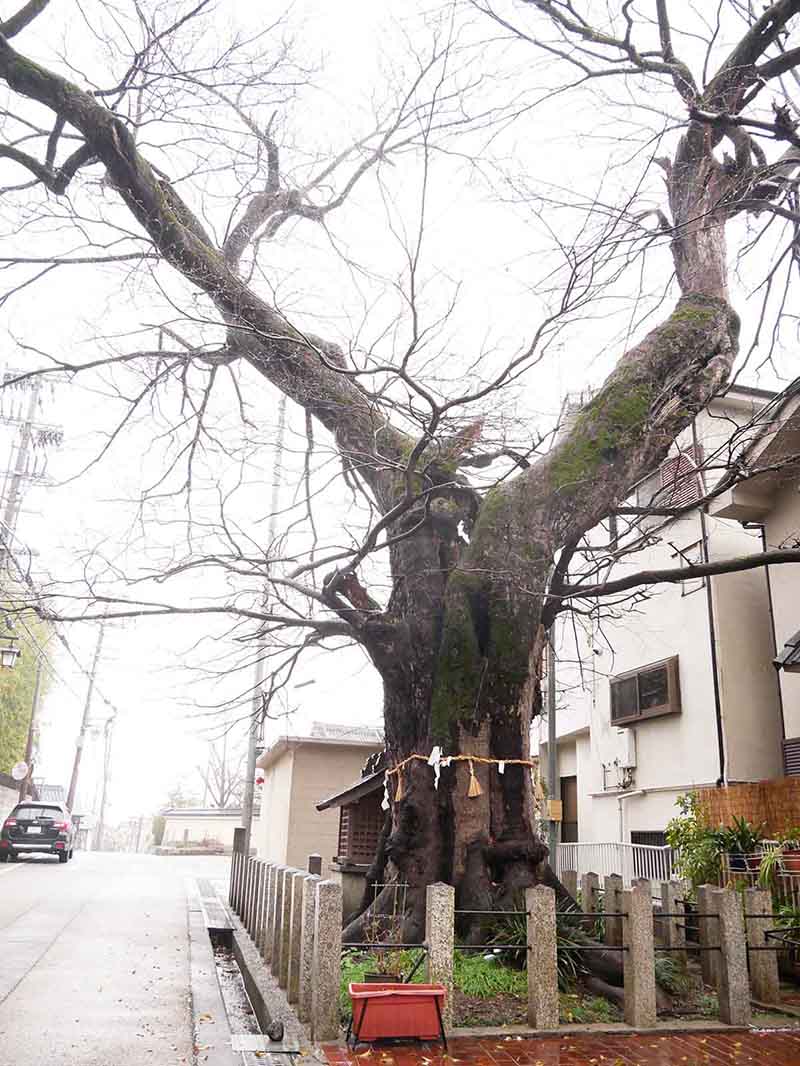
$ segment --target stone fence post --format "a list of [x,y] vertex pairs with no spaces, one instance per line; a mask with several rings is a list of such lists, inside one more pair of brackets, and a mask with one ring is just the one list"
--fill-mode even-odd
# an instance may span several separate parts
[[685,967],[687,962],[687,957],[685,949],[686,940],[685,929],[685,912],[683,902],[685,890],[684,882],[673,880],[661,882],[661,898],[662,912],[666,917],[662,918],[663,943],[664,947],[672,949],[670,953],[677,961]]
[[578,881],[578,875],[576,870],[564,870],[561,875],[560,879],[567,892],[571,895],[573,899],[577,899]]
[[315,875],[309,875],[304,879],[302,891],[301,939],[299,973],[298,1018],[303,1022],[308,1022],[311,1017],[313,973],[316,886],[321,878]]
[[453,972],[455,889],[450,885],[440,882],[426,886],[426,922],[425,939],[428,946],[427,967],[428,982],[442,984],[445,989],[445,1000],[442,1016],[445,1028],[451,1028],[453,1023]]
[[[752,997],[761,1003],[776,1004],[780,1002],[780,991],[777,956],[776,950],[760,950],[764,948],[774,948],[778,946],[776,941],[767,939],[766,934],[772,923],[772,902],[771,893],[767,890],[749,887],[744,893],[745,920],[748,946],[752,949],[748,956]],[[753,917],[753,915],[763,915],[763,917]]]
[[277,974],[279,986],[284,989],[288,989],[291,939],[292,899],[293,876],[297,871],[291,867],[286,867],[283,872],[283,883],[281,891],[282,906],[281,915],[280,955],[279,969]]
[[258,859],[254,859],[254,884],[249,915],[249,923],[248,930],[252,939],[255,943],[258,933],[258,914],[260,907],[262,896],[265,864],[264,860]]
[[248,922],[248,917],[253,884],[254,865],[255,861],[252,857],[245,856],[245,870],[243,892],[240,910],[240,917],[243,925],[247,928]]
[[719,978],[718,991],[720,1019],[727,1024],[738,1026],[748,1026],[751,1014],[745,933],[742,906],[738,893],[733,889],[713,889],[711,893],[711,906],[718,915],[719,937]]
[[587,872],[581,876],[581,910],[588,914],[596,914],[598,910],[599,884],[599,876],[593,872]]
[[280,968],[283,904],[283,889],[285,866],[279,864],[275,871],[275,886],[272,896],[272,947],[270,964],[273,975],[278,977]]
[[303,890],[305,882],[309,876],[306,872],[298,870],[292,873],[291,878],[290,898],[291,902],[290,913],[290,929],[287,992],[288,1002],[295,1003],[299,1001],[301,954],[302,950]]
[[323,880],[316,883],[315,902],[313,968],[312,977],[311,1032],[314,1042],[335,1041],[339,1036],[339,1001],[341,973],[342,927],[342,889],[338,883],[330,880]]
[[656,1025],[656,992],[653,917],[650,880],[640,880],[633,883],[631,890],[622,892],[623,931],[624,961],[624,1017],[627,1024],[635,1028],[650,1028]]
[[267,929],[269,895],[270,891],[273,868],[274,863],[268,862],[264,863],[263,885],[259,910],[257,917],[257,934],[255,940],[258,949],[263,958],[265,957]]
[[229,889],[229,901],[234,912],[238,913],[239,894],[241,878],[242,859],[244,846],[245,827],[236,827],[234,831],[231,861],[231,875]]
[[[624,886],[622,877],[616,873],[604,877],[604,890],[603,911],[609,914],[620,914],[622,910],[622,894]],[[606,917],[604,919],[604,941],[607,946],[622,946],[622,919],[618,917]]]
[[528,997],[528,1024],[535,1029],[555,1030],[559,1026],[559,1005],[555,897],[554,891],[547,886],[539,885],[526,890],[525,897],[527,916],[527,975]]
[[697,890],[698,931],[699,935],[701,976],[704,982],[714,988],[718,988],[719,982],[719,952],[707,949],[720,944],[718,927],[718,920],[706,916],[716,913],[712,902],[711,893],[716,890],[716,886],[710,885],[701,885]]

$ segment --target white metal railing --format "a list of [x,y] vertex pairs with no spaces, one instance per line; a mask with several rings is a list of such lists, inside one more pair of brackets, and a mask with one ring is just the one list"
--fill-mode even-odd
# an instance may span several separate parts
[[602,877],[613,874],[621,875],[625,886],[629,887],[633,880],[640,878],[658,882],[669,880],[673,875],[673,862],[672,849],[668,846],[658,846],[617,842],[575,842],[557,844],[556,872],[559,877],[567,870],[576,870],[579,877],[585,873],[594,872]]

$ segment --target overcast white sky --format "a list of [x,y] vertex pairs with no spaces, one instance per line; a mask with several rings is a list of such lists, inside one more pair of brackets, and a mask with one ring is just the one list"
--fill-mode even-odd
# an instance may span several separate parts
[[[580,212],[549,209],[550,197],[602,194],[613,202],[622,184],[639,179],[649,150],[641,113],[617,112],[598,122],[597,100],[578,94],[542,103],[489,137],[471,138],[469,151],[481,143],[484,158],[436,157],[429,181],[424,254],[425,307],[431,318],[458,293],[457,310],[439,341],[457,373],[482,351],[506,354],[528,341],[547,302],[541,279],[553,263],[554,234],[567,243],[580,226]],[[224,638],[225,625],[203,617],[112,624],[97,679],[100,693],[119,709],[115,736],[110,821],[155,810],[176,780],[191,781],[209,735],[218,733],[221,719],[201,712],[248,687],[250,673],[214,680],[197,671],[205,664],[218,669],[225,654],[242,657]],[[164,508],[159,528],[131,528],[131,502],[162,461],[163,449],[151,440],[166,422],[139,419],[100,465],[76,479],[120,411],[105,382],[88,375],[57,387],[46,418],[64,425],[66,443],[50,465],[56,484],[30,491],[18,533],[38,554],[38,569],[63,579],[78,575],[82,551],[99,544],[114,563],[131,571],[145,564],[145,539],[152,537],[161,559],[182,542],[181,511]],[[332,223],[330,237],[306,222],[274,246],[275,277],[282,301],[307,327],[346,342],[360,324],[365,336],[378,336],[398,306],[394,283],[403,269],[398,227],[415,228],[421,183],[420,161],[405,155],[381,172],[393,206],[388,227],[384,194],[368,180]],[[296,166],[306,153],[335,149],[361,135],[395,72],[408,62],[407,41],[427,46],[424,12],[437,6],[392,2],[301,0],[286,16],[300,56],[315,69],[315,89],[278,116]],[[13,368],[34,357],[16,348],[18,340],[81,362],[109,348],[101,339],[177,317],[169,301],[191,308],[167,267],[158,270],[157,283],[124,270],[58,269],[6,305],[6,361]],[[628,300],[642,283],[648,303],[664,283],[667,251],[653,252],[641,277],[635,269],[591,321],[575,328],[513,395],[514,412],[530,430],[551,424],[565,394],[600,382],[641,314]],[[287,697],[293,716],[269,727],[272,732],[305,732],[313,720],[378,723],[381,685],[360,651],[309,654],[294,679],[305,686]],[[36,772],[66,785],[87,681],[63,652],[52,653],[57,675],[42,711],[42,756]],[[265,536],[276,416],[275,392],[243,375],[259,425],[236,510],[256,538]],[[529,52],[493,47],[476,71],[488,78],[481,92],[486,103],[517,98],[527,107],[558,84],[560,75]],[[45,61],[62,49],[105,84],[113,80],[100,51],[68,1],[39,21],[23,42]],[[343,527],[356,535],[363,521],[337,483],[320,493],[321,539],[341,544]],[[251,33],[279,8],[240,0],[218,0],[215,30],[221,39],[231,25]],[[293,506],[302,453],[302,418],[291,408],[282,508]],[[43,255],[52,246],[53,230],[30,222],[3,242],[4,254]],[[74,625],[64,629],[81,664],[90,662],[96,626]],[[219,591],[194,578],[163,597],[198,604]],[[100,738],[86,752],[84,795],[91,798],[99,770]],[[651,167],[641,192],[644,204],[658,204],[663,185]],[[212,488],[235,475],[210,466],[201,505],[210,505]],[[226,442],[240,432],[222,397],[217,413]],[[747,336],[754,323],[744,296],[752,277],[745,272],[737,294]],[[771,385],[778,380],[770,368],[756,373],[754,361],[745,378],[752,384]],[[229,191],[223,172],[204,179],[207,197]],[[669,120],[653,100],[652,131]],[[374,273],[355,272],[331,245]],[[93,716],[101,724],[109,709],[97,698]],[[168,136],[158,128],[147,135],[165,144]],[[475,29],[466,29],[464,41],[475,41]],[[99,194],[114,210],[112,193]],[[308,534],[298,527],[293,544]],[[318,485],[329,475],[320,467]]]

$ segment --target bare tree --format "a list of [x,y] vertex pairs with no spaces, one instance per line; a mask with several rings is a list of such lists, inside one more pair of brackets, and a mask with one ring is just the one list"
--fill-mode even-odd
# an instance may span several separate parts
[[241,806],[244,786],[244,773],[246,766],[246,750],[240,746],[238,750],[229,751],[225,737],[222,742],[209,742],[208,765],[196,767],[203,782],[206,801],[210,800],[210,806],[221,808]]
[[[182,398],[174,454],[155,495],[179,469],[177,489],[190,496],[200,453],[214,444],[208,414],[220,377],[241,365],[285,394],[303,412],[301,491],[307,506],[303,549],[293,553],[286,530],[276,544],[260,544],[232,519],[221,492],[218,549],[164,564],[158,580],[216,567],[250,593],[190,609],[234,618],[245,655],[266,656],[272,696],[287,683],[303,650],[326,643],[362,646],[382,680],[391,790],[390,827],[379,858],[387,877],[409,882],[405,940],[423,936],[424,886],[442,877],[457,886],[460,907],[508,906],[519,889],[538,880],[556,883],[532,821],[529,734],[546,631],[565,604],[611,591],[585,567],[581,582],[565,575],[590,530],[626,506],[631,486],[661,462],[675,438],[727,382],[738,351],[740,323],[730,301],[726,230],[743,213],[766,213],[788,230],[787,256],[796,256],[797,112],[791,98],[800,51],[787,36],[800,24],[800,0],[779,0],[757,14],[737,0],[718,6],[728,21],[679,35],[670,23],[671,3],[655,0],[652,19],[625,2],[607,6],[600,29],[579,0],[525,0],[506,12],[479,1],[466,6],[464,37],[450,6],[431,30],[429,48],[415,51],[415,71],[365,136],[299,177],[284,168],[274,119],[255,121],[287,59],[256,59],[240,39],[220,48],[216,59],[195,55],[206,4],[137,6],[137,30],[110,40],[111,70],[127,48],[129,61],[100,87],[68,67],[45,67],[19,52],[11,40],[32,35],[48,4],[32,0],[0,27],[0,74],[10,90],[9,140],[0,155],[27,174],[26,211],[57,212],[84,228],[76,202],[97,205],[88,259],[135,257],[138,269],[172,266],[184,289],[162,280],[176,313],[147,348],[103,354],[99,361],[137,369],[140,388],[127,393],[132,417],[145,418],[156,392],[171,384]],[[667,182],[664,207],[639,212],[632,189],[624,206],[588,205],[592,234],[561,243],[567,271],[550,278],[550,310],[517,351],[448,369],[444,343],[430,349],[434,323],[424,321],[419,292],[426,185],[417,203],[417,228],[399,233],[407,261],[401,292],[404,329],[387,329],[388,342],[365,344],[355,331],[344,346],[318,336],[287,315],[263,253],[281,229],[331,225],[331,217],[368,177],[385,193],[393,159],[412,158],[425,179],[440,152],[470,154],[477,133],[529,118],[515,79],[499,104],[504,85],[485,85],[494,41],[480,40],[481,69],[474,66],[475,19],[508,45],[546,56],[563,90],[616,79],[646,109],[656,87],[665,109],[653,116],[653,138],[673,148],[655,161]],[[621,352],[613,372],[554,440],[509,424],[494,410],[613,279],[659,240],[669,244],[678,302],[662,321]],[[337,545],[317,551],[308,468],[314,448],[336,456],[344,483],[367,517],[358,538],[345,531]],[[111,597],[110,615],[178,613],[185,608],[153,595],[107,596],[99,581],[71,599],[39,603],[61,617],[90,617]],[[223,233],[205,219],[207,177],[224,158],[242,183]],[[50,269],[70,269],[74,254],[13,258],[13,269],[29,271],[7,289],[9,297]],[[149,146],[166,114],[181,116],[183,137]],[[436,778],[426,760],[436,745],[455,758]],[[191,143],[203,119],[216,116],[202,154]],[[385,561],[390,588],[369,586]],[[92,369],[56,358],[56,370]],[[699,38],[702,75],[691,70]],[[350,270],[358,269],[327,229]],[[694,40],[691,63],[678,47]],[[721,44],[734,27],[734,47]]]

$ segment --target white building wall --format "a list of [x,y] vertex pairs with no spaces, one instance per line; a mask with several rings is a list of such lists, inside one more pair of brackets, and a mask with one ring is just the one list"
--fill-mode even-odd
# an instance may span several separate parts
[[[776,640],[779,651],[790,637],[800,629],[800,564],[789,563],[771,567],[770,571]],[[768,548],[772,549],[784,546],[795,546],[800,540],[800,480],[791,477],[775,494],[773,508],[764,520]],[[800,674],[780,670],[779,674],[786,734],[787,739],[800,737]]]
[[[638,604],[628,600],[615,609],[603,606],[603,621],[592,624],[564,613],[558,625],[558,666],[557,735],[564,737],[589,724],[591,733],[559,746],[577,766],[580,841],[628,840],[631,831],[661,831],[675,813],[675,797],[692,788],[716,783],[720,769],[707,588],[704,581],[652,587]],[[728,775],[735,779],[752,780],[773,776],[780,771],[780,732],[776,683],[772,671],[767,585],[764,573],[726,575],[711,580]],[[621,729],[610,724],[610,678],[678,655],[682,712]],[[650,568],[674,568],[684,556],[700,560],[703,531],[698,511],[676,520],[652,519],[654,544],[614,567],[614,578]],[[716,451],[720,466],[728,459],[725,443],[737,426],[748,422],[761,400],[718,401],[697,419],[697,433],[707,457]],[[758,534],[728,520],[707,518],[708,556],[716,559],[760,550]],[[625,766],[635,747],[635,764],[629,797],[620,800],[615,760]],[[645,503],[659,486],[658,475],[638,489],[639,503]],[[547,723],[536,723],[534,742],[546,742]],[[694,442],[691,428],[679,438],[684,449]],[[800,611],[786,628],[790,634],[800,628]],[[800,735],[800,681],[797,700],[796,735]],[[800,569],[798,565],[794,602],[800,602]],[[596,543],[607,541],[607,530],[597,530]],[[707,489],[719,474],[706,476]],[[540,751],[545,768],[546,743]]]
[[264,771],[259,828],[255,842],[258,857],[267,861],[280,864],[287,864],[287,858],[293,770],[294,766],[294,750],[290,747],[274,764]]
[[206,841],[219,843],[229,849],[233,846],[234,829],[242,823],[239,813],[231,815],[222,813],[198,817],[178,814],[166,816],[164,833],[162,844],[166,846],[188,842],[198,843]]

